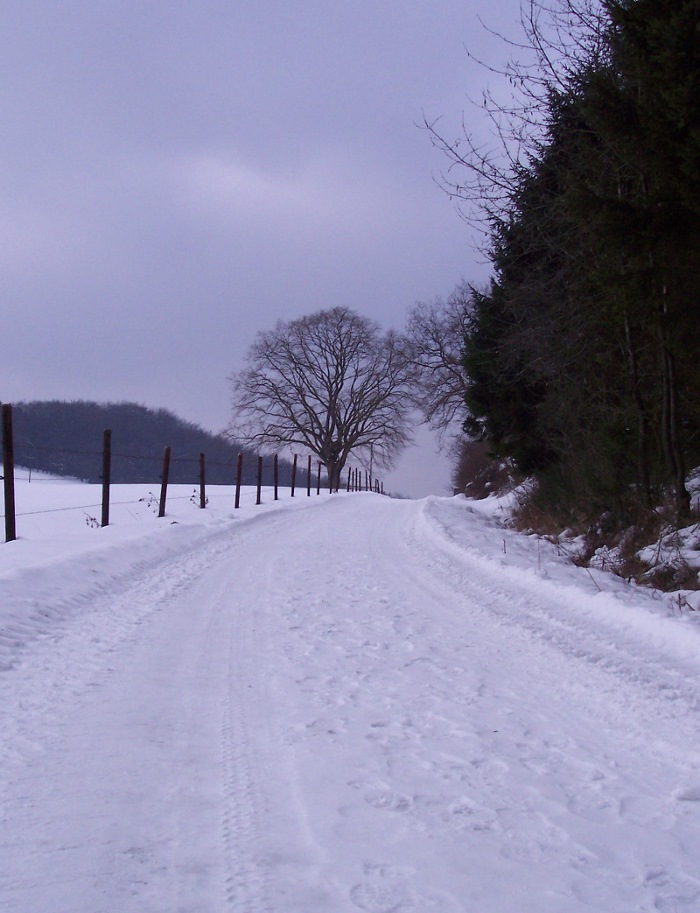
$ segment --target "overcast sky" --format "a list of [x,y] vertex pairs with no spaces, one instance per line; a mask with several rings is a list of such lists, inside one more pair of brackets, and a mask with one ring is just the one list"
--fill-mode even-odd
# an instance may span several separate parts
[[[462,116],[477,118],[467,98],[478,97],[487,75],[469,59],[464,46],[504,59],[507,51],[484,31],[478,20],[513,33],[520,0],[75,0],[5,0],[0,7],[0,156],[1,400],[60,399],[130,400],[168,409],[213,431],[222,430],[229,418],[229,375],[236,369],[258,330],[324,308],[343,304],[398,330],[415,301],[445,297],[460,280],[484,280],[489,271],[469,246],[469,230],[433,179],[446,164],[417,123],[439,117],[446,136],[457,136]],[[450,468],[425,441],[402,461],[395,486],[411,494],[447,490]]]

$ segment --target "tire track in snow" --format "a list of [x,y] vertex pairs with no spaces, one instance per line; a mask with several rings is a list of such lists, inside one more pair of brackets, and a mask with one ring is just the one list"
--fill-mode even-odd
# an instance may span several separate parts
[[[261,519],[264,523],[251,525],[237,542],[238,574],[233,583],[233,592],[242,594],[230,600],[229,609],[233,614],[228,650],[228,671],[221,739],[225,805],[222,816],[225,857],[225,901],[228,909],[237,913],[279,913],[271,902],[268,881],[269,875],[263,855],[261,824],[265,815],[262,748],[268,727],[266,714],[272,712],[264,676],[265,668],[259,661],[260,651],[268,646],[265,627],[269,610],[269,590],[274,552],[268,553],[267,541],[273,541],[277,531],[293,528],[295,522],[288,516],[271,514]],[[254,724],[255,738],[251,735]]]
[[194,581],[200,578],[233,548],[240,548],[252,538],[255,542],[261,528],[270,536],[278,526],[285,523],[285,516],[268,513],[237,523],[222,524],[221,528],[177,543],[164,559],[162,552],[137,562],[116,576],[103,571],[93,579],[89,573],[80,588],[75,584],[68,597],[52,590],[50,569],[40,575],[36,594],[29,579],[27,585],[27,604],[36,606],[28,615],[22,642],[12,650],[4,660],[0,649],[0,724],[4,735],[0,751],[0,771],[40,750],[33,729],[36,715],[42,715],[48,732],[52,725],[50,707],[77,699],[82,694],[99,686],[101,680],[110,673],[110,655],[139,642],[146,626]]
[[253,772],[248,722],[241,698],[242,691],[245,687],[234,652],[234,637],[229,646],[229,678],[222,731],[222,751],[225,807],[223,813],[223,829],[226,859],[226,905],[233,911],[251,913],[274,913],[267,898],[264,872],[254,857],[259,835],[260,803],[256,778]]
[[[220,649],[207,649],[221,643],[221,624],[205,573],[231,550],[230,536],[226,534],[174,562],[168,562],[117,595],[112,603],[108,597],[62,632],[60,643],[36,642],[22,664],[3,677],[14,681],[13,697],[19,701],[17,721],[34,739],[12,770],[5,766],[8,818],[0,824],[6,869],[0,876],[0,905],[22,913],[26,910],[122,913],[126,911],[219,911],[221,903],[209,906],[209,896],[191,901],[199,883],[209,885],[213,879],[221,837],[213,818],[213,839],[208,823],[211,805],[216,803],[216,784],[203,780],[199,765],[208,763],[210,741],[206,737],[217,709],[202,708],[203,688],[215,685],[221,670]],[[22,854],[14,843],[24,840],[34,866],[17,864]],[[192,590],[203,595],[200,604],[192,603]]]
[[[546,864],[554,853],[571,873],[566,909],[592,906],[595,910],[626,909],[632,896],[646,896],[656,910],[694,910],[700,901],[700,880],[689,842],[700,780],[700,755],[697,749],[697,665],[683,661],[673,648],[665,651],[634,629],[628,637],[619,622],[612,625],[586,604],[594,596],[534,579],[525,570],[520,588],[518,567],[504,567],[478,550],[482,527],[462,544],[455,542],[439,513],[454,506],[430,501],[400,532],[416,558],[408,570],[418,588],[428,579],[436,594],[443,591],[447,602],[462,593],[461,621],[486,638],[475,657],[491,654],[490,664],[505,674],[481,672],[488,694],[499,697],[491,720],[479,733],[486,776],[478,785],[478,794],[502,833],[502,858]],[[598,841],[589,838],[598,828],[641,845],[647,833],[657,835],[633,862],[624,850],[610,859],[600,855]],[[501,774],[487,766],[489,759],[506,761]],[[536,704],[522,699],[541,693],[543,714]],[[478,782],[469,772],[467,782]]]
[[[682,842],[691,838],[697,791],[672,794],[680,764],[658,770],[634,757],[637,732],[613,734],[595,728],[615,717],[611,693],[617,679],[643,708],[638,685],[596,662],[596,641],[545,620],[557,603],[533,588],[524,595],[507,575],[457,545],[421,515],[422,506],[360,496],[336,499],[302,517],[269,515],[221,534],[204,551],[183,557],[168,598],[165,567],[118,593],[119,617],[111,620],[100,600],[93,629],[83,616],[61,634],[60,652],[74,645],[75,677],[70,679],[69,658],[52,667],[68,704],[105,682],[112,696],[125,681],[138,706],[139,681],[126,675],[125,651],[159,629],[168,641],[160,651],[140,651],[160,663],[148,680],[159,685],[156,707],[134,715],[132,699],[118,716],[148,735],[151,762],[178,762],[185,775],[163,769],[163,784],[151,778],[155,798],[142,797],[154,814],[136,840],[116,821],[99,875],[105,903],[61,908],[79,913],[220,913],[465,913],[477,910],[520,913],[532,903],[543,913],[594,910],[601,885],[611,909],[690,910],[699,899],[691,853]],[[176,655],[188,674],[171,696],[189,720],[184,728],[170,710],[171,657]],[[613,857],[601,860],[593,838],[616,827],[621,838],[619,855],[610,838],[604,845]],[[590,713],[583,682],[607,689],[601,713]],[[35,643],[26,669],[52,658],[47,644]],[[553,626],[564,642],[585,654],[567,653],[550,636]],[[606,761],[623,757],[633,783]],[[127,788],[142,789],[137,760]],[[547,692],[558,685],[573,692],[551,701]],[[100,796],[99,766],[92,765],[92,789]],[[75,866],[76,884],[94,871]],[[158,845],[163,834],[179,834],[168,847]],[[636,840],[635,855],[626,855],[626,837]],[[208,583],[202,573],[223,558]],[[121,809],[120,787],[110,795]],[[111,662],[119,666],[109,688]],[[42,711],[48,728],[51,702]],[[96,858],[86,849],[79,862]],[[638,834],[650,832],[648,848]],[[11,913],[29,913],[20,903]]]
[[[90,600],[71,613],[71,605],[51,638],[41,637],[28,644],[20,663],[0,674],[4,735],[0,758],[0,844],[22,834],[37,870],[20,863],[16,846],[0,866],[0,908],[27,913],[29,899],[43,898],[33,909],[56,913],[65,907],[44,904],[53,889],[78,913],[121,913],[126,910],[196,913],[226,909],[268,913],[263,880],[254,862],[259,808],[245,712],[245,685],[232,652],[244,638],[251,606],[235,604],[229,597],[235,583],[230,556],[250,545],[252,550],[285,519],[262,516],[259,521],[224,527],[189,551],[141,567],[134,578],[115,589],[90,587]],[[202,778],[211,763],[212,747],[220,777]],[[219,746],[204,737],[217,717]],[[64,824],[60,817],[62,801],[71,814]],[[152,765],[162,768],[162,776],[153,781]],[[222,840],[222,796],[227,819]],[[140,810],[134,796],[147,791]],[[120,822],[118,808],[123,801],[126,819]],[[213,831],[207,821],[214,803]],[[211,893],[216,880],[220,894]],[[197,900],[198,884],[205,890]]]
[[[91,553],[6,575],[11,594],[19,588],[23,596],[12,595],[12,600],[16,607],[15,616],[5,624],[0,634],[0,675],[20,664],[32,662],[32,654],[37,644],[47,639],[55,645],[69,632],[84,622],[87,626],[107,601],[128,619],[133,616],[132,607],[138,610],[148,603],[177,590],[183,580],[188,578],[190,563],[195,572],[200,556],[220,553],[227,534],[233,527],[223,523],[219,529],[204,531],[175,527],[159,531],[168,541],[154,537],[138,545],[127,543],[106,550],[104,555]],[[54,588],[57,577],[61,580],[61,591]]]
[[[273,598],[285,630],[280,670],[288,721],[285,730],[288,752],[297,758],[292,766],[302,775],[297,794],[312,837],[308,844],[324,849],[315,853],[317,871],[323,873],[328,896],[323,906],[294,906],[294,910],[328,909],[372,913],[456,913],[463,908],[429,873],[430,862],[417,865],[414,852],[398,860],[390,825],[415,832],[412,802],[397,791],[389,768],[394,757],[420,755],[421,718],[415,702],[415,685],[403,690],[408,679],[430,680],[434,672],[419,662],[423,621],[407,596],[403,566],[392,567],[395,512],[403,509],[396,503],[362,499],[351,502],[339,498],[304,536],[304,554],[313,555],[314,567],[290,553],[278,567],[285,584],[279,584]],[[327,793],[329,825],[318,814],[318,798],[308,791]],[[433,852],[428,844],[420,843],[429,859]],[[387,847],[374,832],[387,835]],[[382,518],[390,521],[389,529],[382,529]],[[374,510],[383,511],[375,522]],[[365,832],[362,821],[372,822]]]
[[[557,611],[567,612],[567,595],[518,586],[516,569],[500,573],[494,562],[481,558],[474,540],[461,547],[420,515],[423,505],[376,504],[376,519],[358,503],[337,504],[362,531],[342,526],[342,544],[336,556],[328,555],[319,530],[310,546],[325,568],[315,581],[312,601],[304,606],[301,581],[291,579],[297,609],[290,616],[298,647],[289,657],[304,669],[296,684],[305,697],[306,724],[300,716],[294,730],[297,750],[334,759],[342,778],[354,754],[359,772],[346,780],[354,794],[337,807],[338,818],[329,840],[337,864],[343,852],[352,860],[365,847],[345,894],[353,907],[371,913],[524,909],[534,896],[540,910],[626,909],[646,901],[651,909],[689,909],[700,900],[700,887],[690,845],[699,775],[693,681],[688,683],[689,699],[659,700],[656,687],[666,674],[675,681],[674,656],[655,649],[652,640],[611,645],[595,616],[558,622]],[[447,875],[464,890],[438,893],[447,884],[431,873],[442,865],[435,848],[453,844],[478,861],[473,879],[455,869]],[[538,871],[554,880],[546,891],[538,882]],[[518,884],[509,893],[503,873],[512,873]],[[658,743],[648,737],[649,714],[658,717],[651,726]],[[611,906],[596,906],[596,889],[603,895]],[[644,675],[646,656],[654,657],[653,671]]]
[[[32,630],[34,638],[15,662],[0,673],[2,696],[0,703],[0,723],[6,736],[0,756],[7,765],[21,760],[38,749],[34,728],[37,715],[44,717],[45,733],[52,729],[51,707],[77,699],[84,693],[98,687],[111,670],[110,655],[136,644],[150,620],[167,609],[169,603],[231,548],[231,531],[226,530],[206,540],[193,550],[177,554],[166,561],[138,566],[130,580],[123,579],[114,593],[114,582],[93,585],[85,595],[78,596],[67,606],[57,599],[54,605],[61,607],[62,621],[43,631]],[[45,611],[50,614],[55,610],[50,604]]]
[[[415,527],[404,531],[411,548],[416,548],[422,559],[440,567],[440,576],[474,597],[474,605],[505,625],[518,627],[543,644],[549,644],[561,655],[583,663],[609,675],[607,691],[615,691],[625,682],[646,696],[650,713],[666,717],[670,714],[679,723],[687,723],[700,709],[700,693],[697,682],[698,663],[685,663],[682,657],[673,657],[658,651],[653,658],[654,646],[648,639],[640,650],[631,632],[625,632],[618,626],[607,628],[599,615],[589,622],[585,605],[587,597],[580,592],[572,594],[576,603],[566,610],[561,609],[568,601],[566,589],[549,583],[546,579],[533,583],[525,573],[521,583],[513,579],[514,569],[500,570],[493,560],[481,555],[473,545],[456,543],[439,515],[440,506],[427,501]],[[661,713],[659,707],[659,697],[666,705]]]

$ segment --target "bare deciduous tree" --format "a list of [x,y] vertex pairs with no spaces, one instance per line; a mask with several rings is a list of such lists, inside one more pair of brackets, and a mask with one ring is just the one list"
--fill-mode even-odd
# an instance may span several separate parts
[[360,458],[371,452],[375,464],[389,466],[410,439],[409,426],[411,403],[408,387],[410,368],[403,342],[393,332],[382,334],[378,325],[346,308],[336,307],[286,322],[278,322],[273,330],[259,333],[246,358],[245,367],[231,377],[233,393],[233,417],[229,430],[232,437],[263,449],[301,447],[317,457],[326,468],[332,490],[339,485],[341,473],[351,452]]
[[[461,215],[477,232],[474,242],[485,254],[490,252],[489,240],[483,245],[484,235],[489,236],[494,225],[506,219],[523,173],[539,153],[546,138],[548,103],[551,92],[565,89],[568,81],[584,62],[600,61],[606,54],[604,0],[520,0],[520,36],[514,40],[485,26],[486,31],[501,39],[510,56],[504,64],[490,64],[468,51],[470,57],[495,78],[500,90],[485,90],[480,99],[472,100],[474,117],[462,116],[461,135],[452,141],[439,130],[439,118],[424,117],[423,124],[434,146],[447,156],[448,165],[437,181],[451,198],[457,201]],[[474,121],[483,126],[485,117],[488,131],[477,136],[473,129]]]
[[414,402],[430,426],[438,432],[442,444],[451,431],[458,432],[466,415],[465,395],[467,388],[467,377],[463,362],[464,338],[469,326],[472,297],[471,288],[464,283],[455,288],[446,301],[438,300],[430,304],[418,302],[409,314],[406,333],[408,354],[414,369]]

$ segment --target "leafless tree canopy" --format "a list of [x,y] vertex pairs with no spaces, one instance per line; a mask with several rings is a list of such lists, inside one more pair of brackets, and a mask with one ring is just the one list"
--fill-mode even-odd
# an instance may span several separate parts
[[418,302],[409,314],[406,333],[408,354],[414,369],[414,402],[423,415],[426,422],[438,432],[442,443],[449,434],[459,432],[466,413],[465,396],[467,388],[467,378],[463,363],[463,346],[470,319],[472,291],[465,283],[455,289],[446,301],[438,300],[429,304]]
[[394,333],[382,334],[376,324],[346,308],[337,307],[287,322],[279,322],[273,330],[259,333],[247,356],[244,368],[232,376],[233,400],[233,418],[229,431],[236,438],[259,448],[301,448],[317,456],[327,470],[332,485],[337,485],[343,468],[350,454],[366,455],[371,449],[375,463],[388,467],[409,440],[409,418],[411,405],[408,387],[410,368],[403,345]]
[[[453,140],[442,134],[438,118],[424,117],[423,124],[434,146],[444,153],[449,162],[437,181],[456,202],[465,221],[477,230],[477,238],[505,217],[523,171],[540,151],[546,132],[549,91],[563,88],[584,60],[588,62],[605,57],[603,0],[520,0],[520,37],[514,40],[495,32],[511,55],[505,64],[493,65],[468,52],[485,70],[510,86],[511,98],[506,100],[486,89],[481,98],[472,100],[474,117],[481,125],[485,116],[489,125],[490,139],[477,138],[467,116],[463,115],[460,135]],[[488,241],[484,252],[489,252]]]

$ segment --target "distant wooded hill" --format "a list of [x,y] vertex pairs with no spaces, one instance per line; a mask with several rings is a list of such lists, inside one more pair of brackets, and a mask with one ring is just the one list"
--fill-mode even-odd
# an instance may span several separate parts
[[[85,401],[36,401],[13,404],[13,434],[16,465],[95,483],[101,481],[103,433],[108,428],[112,433],[112,454],[111,477],[113,482],[154,482],[160,479],[164,446],[171,446],[170,481],[174,483],[197,483],[200,452],[205,454],[207,482],[213,484],[232,484],[235,480],[235,465],[239,449],[244,452],[243,484],[255,484],[257,468],[257,455],[178,417],[164,409],[150,409],[134,403],[100,403]],[[289,484],[290,465],[280,461],[280,484]],[[271,484],[271,458],[266,458],[263,478],[264,484]]]

